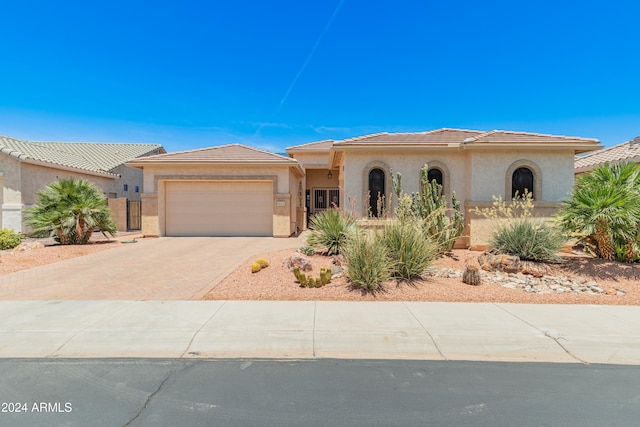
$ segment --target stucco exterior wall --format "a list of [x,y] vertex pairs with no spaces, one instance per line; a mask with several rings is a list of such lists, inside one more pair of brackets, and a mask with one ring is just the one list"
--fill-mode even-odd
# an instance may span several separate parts
[[506,194],[506,187],[510,187],[511,177],[506,176],[510,166],[519,161],[531,162],[539,169],[541,176],[534,176],[534,180],[540,180],[542,195],[534,194],[535,199],[541,201],[560,201],[567,198],[572,189],[574,181],[574,155],[572,151],[544,151],[506,150],[502,151],[494,150],[486,151],[470,151],[472,181],[471,182],[471,193],[467,200],[480,201],[491,201],[493,195],[497,196],[501,195],[505,199],[509,199],[512,194]]
[[44,189],[47,185],[60,179],[79,178],[86,179],[94,183],[107,195],[109,190],[114,185],[115,179],[80,173],[62,170],[24,163],[22,163],[22,176],[21,183],[23,203],[26,205],[31,205],[35,203],[35,193]]
[[294,153],[293,156],[304,168],[320,168],[327,169],[328,167],[329,154],[328,151],[311,153],[307,152],[303,153],[299,152]]
[[2,195],[1,204],[2,214],[0,217],[0,227],[18,231],[24,231],[22,225],[22,211],[23,207],[21,187],[21,163],[18,161],[4,154],[0,154],[0,180],[2,183]]
[[306,169],[306,189],[320,188],[337,187],[339,186],[339,174],[337,170],[331,170],[332,178],[328,178],[329,169]]
[[458,152],[453,153],[442,151],[420,152],[404,151],[398,154],[391,152],[370,153],[362,152],[346,152],[344,159],[344,187],[346,191],[345,205],[348,206],[355,199],[354,207],[357,215],[361,217],[366,215],[364,203],[368,189],[367,175],[369,170],[376,166],[385,170],[385,182],[387,196],[392,193],[391,172],[401,174],[402,189],[406,193],[418,192],[420,188],[420,172],[425,163],[443,170],[445,185],[445,191],[448,199],[451,192],[455,191],[459,199],[464,200],[468,195],[468,189],[465,183],[469,181],[465,155]]
[[[126,198],[129,200],[140,200],[140,196],[144,191],[142,170],[121,165],[111,171],[111,173],[121,175],[121,177],[113,182],[109,190],[109,193],[115,193],[117,198]],[[124,190],[125,183],[127,186],[127,190]],[[136,191],[136,186],[138,187],[138,191]]]
[[277,176],[276,193],[288,194],[289,190],[289,168],[285,166],[251,166],[251,167],[240,165],[235,166],[223,165],[208,166],[204,165],[147,165],[144,169],[144,174],[143,187],[145,193],[153,193],[157,191],[156,186],[156,176],[193,176],[204,177],[208,176],[215,177],[223,177],[227,176],[231,178],[235,177],[250,176]]

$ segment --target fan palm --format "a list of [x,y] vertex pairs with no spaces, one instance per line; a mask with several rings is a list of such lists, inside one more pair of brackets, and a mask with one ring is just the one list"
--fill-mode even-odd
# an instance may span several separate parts
[[52,183],[36,194],[37,200],[35,206],[26,210],[25,221],[32,229],[34,235],[48,235],[54,238],[62,244],[84,244],[88,242],[94,229],[98,228],[105,236],[109,233],[112,237],[116,231],[116,226],[111,217],[111,211],[101,190],[87,179],[63,179]]
[[[602,258],[612,261],[616,256],[616,244],[624,244],[633,253],[637,239],[637,230],[640,225],[640,171],[635,163],[623,163],[614,165],[607,164],[599,167],[589,174],[579,178],[570,199],[564,202],[557,216],[559,223],[563,229],[572,233],[586,242],[594,242],[594,248],[597,255]],[[627,254],[627,258],[634,254]]]

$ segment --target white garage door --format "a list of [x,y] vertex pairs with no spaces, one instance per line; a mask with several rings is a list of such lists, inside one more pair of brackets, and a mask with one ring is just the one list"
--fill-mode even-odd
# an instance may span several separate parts
[[251,182],[239,181],[235,182],[201,181],[166,182],[166,236],[273,236],[273,182]]

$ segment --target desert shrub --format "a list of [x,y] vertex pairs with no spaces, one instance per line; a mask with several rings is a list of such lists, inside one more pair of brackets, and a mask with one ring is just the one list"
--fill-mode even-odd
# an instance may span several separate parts
[[261,268],[265,268],[269,266],[269,261],[263,258],[260,258],[256,260],[255,263],[259,264]]
[[522,260],[526,260],[540,262],[558,262],[562,260],[557,254],[565,240],[564,236],[558,228],[551,224],[547,224],[541,221],[536,221],[530,218],[511,220],[504,225],[497,227],[492,234],[489,242],[491,246],[502,253],[517,256]]
[[382,244],[386,247],[388,255],[392,263],[391,276],[395,278],[407,279],[408,280],[420,276],[433,261],[437,257],[438,251],[437,244],[426,238],[420,225],[412,222],[395,222],[386,226],[383,231],[380,240]]
[[23,236],[19,233],[9,229],[4,228],[0,230],[0,250],[12,249],[19,245]]
[[350,236],[358,232],[355,215],[333,208],[320,212],[313,217],[310,227],[311,229],[310,234],[307,239],[307,245],[329,255],[335,255],[342,252],[347,241]]
[[344,248],[345,266],[345,273],[347,277],[355,287],[370,290],[376,290],[382,287],[385,281],[389,280],[391,276],[392,264],[389,258],[386,246],[380,242],[380,238],[375,235],[361,233],[357,233],[351,236]]
[[555,224],[533,218],[534,203],[531,193],[526,190],[524,194],[515,196],[509,204],[500,197],[493,196],[494,201],[490,208],[474,208],[472,212],[491,220],[494,228],[489,239],[489,244],[502,253],[517,256],[522,260],[541,262],[558,262],[562,260],[557,254],[561,247],[566,242],[566,236]]
[[251,267],[251,271],[252,273],[256,273],[260,271],[263,268],[256,262],[254,262]]
[[303,254],[307,256],[311,256],[315,254],[315,249],[312,248],[308,246],[302,246],[298,251]]

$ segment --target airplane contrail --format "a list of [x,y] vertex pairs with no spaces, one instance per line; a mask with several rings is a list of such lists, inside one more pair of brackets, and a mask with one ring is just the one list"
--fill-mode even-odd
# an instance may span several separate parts
[[323,30],[310,52],[305,61],[294,78],[280,102],[278,109],[278,113],[286,101],[290,93],[300,77],[306,68],[308,64],[314,55],[318,47],[324,36],[329,29],[332,23],[342,6],[345,0],[340,0]]

